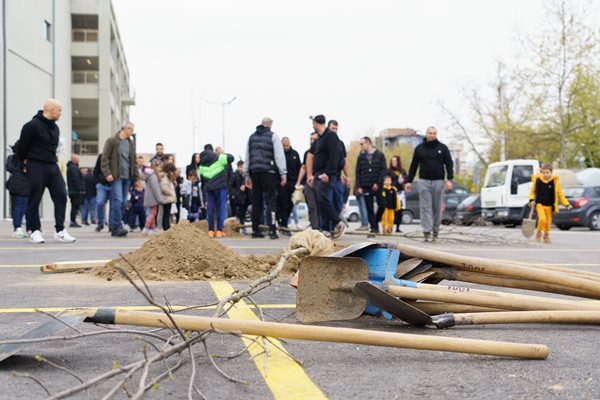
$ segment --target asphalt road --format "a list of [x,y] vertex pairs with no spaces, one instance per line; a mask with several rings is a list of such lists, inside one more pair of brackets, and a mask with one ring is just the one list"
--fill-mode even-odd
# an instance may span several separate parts
[[[478,398],[494,399],[549,398],[600,399],[600,377],[597,371],[598,327],[575,325],[500,325],[456,327],[444,331],[411,327],[399,321],[364,316],[356,320],[321,324],[415,334],[547,344],[551,352],[547,360],[535,361],[441,352],[288,340],[282,343],[284,349],[303,364],[292,367],[258,355],[256,364],[246,351],[234,359],[217,359],[218,366],[228,374],[247,383],[231,383],[215,370],[201,349],[196,352],[196,383],[208,399],[324,398],[334,399],[363,398],[427,398],[431,399]],[[138,233],[126,238],[112,238],[106,233],[96,234],[90,226],[71,231],[79,239],[74,244],[63,244],[49,240],[43,245],[33,245],[26,240],[10,238],[10,224],[0,221],[0,339],[16,338],[50,318],[35,312],[34,308],[52,308],[115,306],[147,306],[145,300],[126,283],[103,280],[83,274],[40,274],[39,264],[64,261],[109,259],[138,248],[145,239]],[[129,335],[110,335],[79,340],[32,345],[0,364],[0,399],[45,398],[45,392],[30,380],[11,376],[11,371],[34,376],[44,382],[53,393],[78,383],[76,379],[57,369],[34,360],[36,354],[67,368],[87,379],[143,357],[144,342]],[[442,240],[434,244],[398,237],[386,239],[469,255],[568,266],[578,269],[600,272],[600,234],[583,229],[553,233],[554,244],[546,245],[524,242],[518,229],[494,228],[452,228],[447,229],[462,233],[464,241],[455,244]],[[149,285],[155,297],[174,305],[196,305],[216,302],[219,282],[162,282]],[[294,315],[295,291],[284,281],[277,281],[273,286],[257,294],[254,299],[264,308],[267,320],[286,318],[283,322],[298,323]],[[157,389],[149,392],[147,398],[187,398],[187,381],[191,369],[188,363]],[[223,243],[243,254],[270,253],[286,246],[287,240],[283,237],[278,240],[222,239]],[[213,335],[208,341],[211,354],[231,355],[243,349],[244,345],[237,336]],[[89,398],[101,398],[113,385],[103,384],[89,391]],[[347,235],[345,239],[348,243],[366,240],[364,236]],[[244,288],[247,282],[228,282],[235,288]],[[483,238],[497,238],[488,244],[475,243]],[[402,228],[407,232],[418,229],[417,224]],[[210,315],[213,310],[201,310],[197,315]],[[46,232],[52,232],[51,224],[45,224]],[[88,398],[83,393],[76,398]]]

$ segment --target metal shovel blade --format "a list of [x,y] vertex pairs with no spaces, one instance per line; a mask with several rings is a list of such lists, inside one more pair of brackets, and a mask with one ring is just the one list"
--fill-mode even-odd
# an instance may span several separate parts
[[532,219],[523,219],[522,221],[522,225],[521,229],[522,233],[525,238],[529,238],[533,236],[534,232],[535,232],[536,220]]
[[402,279],[405,275],[413,270],[419,266],[423,261],[422,259],[418,258],[410,258],[408,259],[403,261],[398,264],[395,276],[400,279]]
[[347,257],[340,258],[334,257],[324,257],[310,256],[301,260],[299,268],[299,281],[296,304],[296,315],[299,320],[305,323],[334,320],[346,320],[358,318],[364,311],[366,304],[366,300],[351,293],[355,282],[368,279],[368,266],[361,258]]
[[[61,332],[70,329],[68,325],[73,326],[82,322],[90,314],[90,310],[70,310],[55,316],[56,319],[53,319],[45,323],[20,337],[19,339],[41,339],[55,336]],[[15,354],[34,343],[24,343],[6,344],[0,347],[0,362]]]
[[529,238],[534,235],[535,229],[535,221],[533,218],[534,207],[531,207],[528,218],[524,218],[522,221],[522,225],[521,230],[522,233],[525,238]]
[[430,316],[422,311],[393,296],[367,281],[364,281],[355,283],[353,290],[354,293],[366,299],[370,303],[381,309],[412,325],[421,326],[432,324],[432,320]]

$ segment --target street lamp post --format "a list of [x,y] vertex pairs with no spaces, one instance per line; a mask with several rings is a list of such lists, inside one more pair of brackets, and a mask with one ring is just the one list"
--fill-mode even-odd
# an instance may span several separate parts
[[225,116],[226,106],[229,105],[234,102],[237,98],[237,96],[234,96],[231,100],[223,102],[213,101],[202,98],[202,102],[203,101],[210,104],[220,104],[222,107],[222,146],[225,150]]

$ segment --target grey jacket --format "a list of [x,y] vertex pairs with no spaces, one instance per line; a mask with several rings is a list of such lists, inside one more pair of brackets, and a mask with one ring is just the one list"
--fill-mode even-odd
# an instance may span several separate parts
[[164,198],[161,191],[159,179],[155,172],[152,172],[147,178],[146,183],[144,199],[144,207],[150,207],[155,206],[159,204],[164,204]]

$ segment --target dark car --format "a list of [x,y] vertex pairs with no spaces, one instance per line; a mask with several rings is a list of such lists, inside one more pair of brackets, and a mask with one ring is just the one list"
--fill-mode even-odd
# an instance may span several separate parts
[[[462,201],[471,195],[471,192],[465,187],[460,184],[453,182],[453,187],[452,191],[445,193],[444,197],[443,212],[442,219],[443,223],[451,223],[454,219],[457,207]],[[420,219],[419,199],[418,188],[418,181],[413,182],[411,193],[406,193],[406,205],[402,215],[402,224],[410,224],[414,219]]]
[[563,189],[566,198],[573,207],[570,211],[560,205],[559,212],[553,215],[553,223],[561,230],[568,230],[572,227],[577,226],[587,227],[591,230],[596,231],[600,230],[600,186],[581,187],[567,188]]
[[455,220],[459,223],[466,225],[470,225],[477,221],[481,216],[481,198],[480,194],[475,194],[468,197],[464,200],[458,205]]

